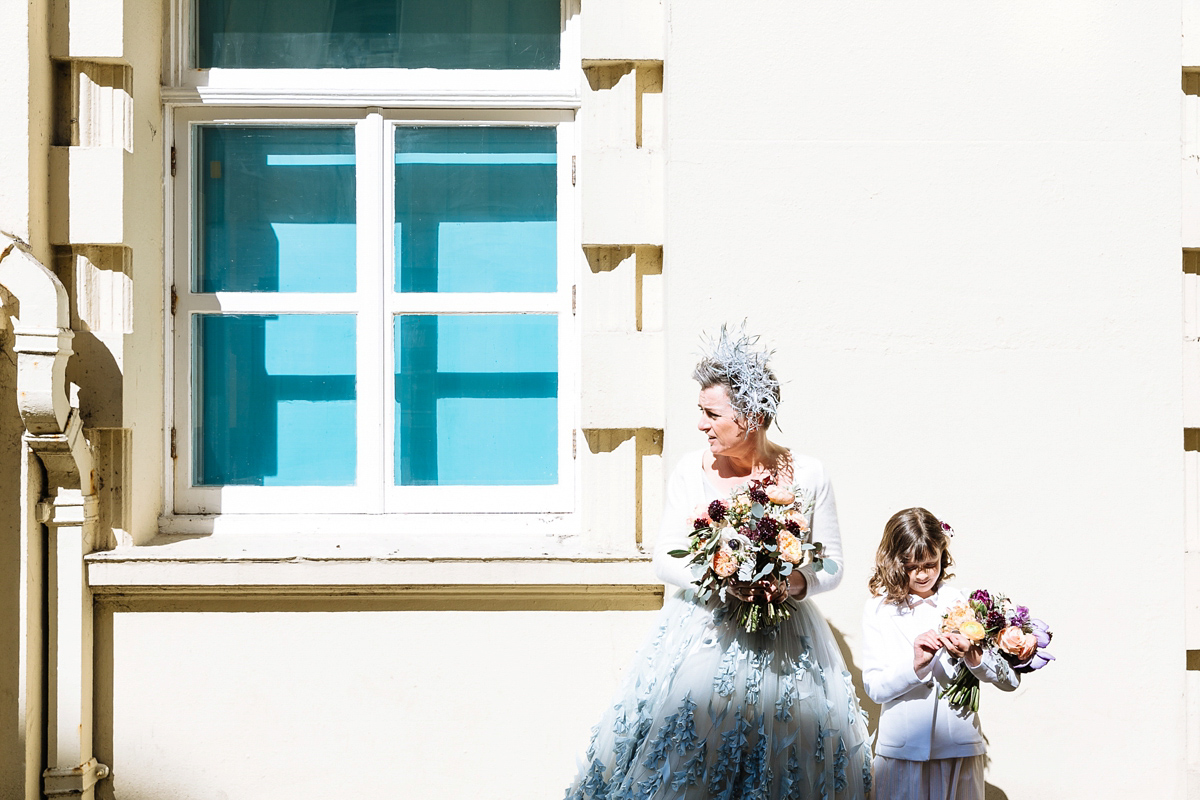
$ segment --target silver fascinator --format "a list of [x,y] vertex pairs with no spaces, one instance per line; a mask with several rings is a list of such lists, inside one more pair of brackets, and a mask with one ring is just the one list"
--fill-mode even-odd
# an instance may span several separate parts
[[744,321],[737,330],[732,330],[724,323],[716,337],[704,336],[702,342],[701,359],[693,372],[693,378],[704,387],[720,384],[730,387],[730,403],[736,413],[747,421],[748,430],[768,426],[775,417],[780,399],[780,384],[769,366],[769,360],[775,351],[758,347],[760,336],[747,334]]

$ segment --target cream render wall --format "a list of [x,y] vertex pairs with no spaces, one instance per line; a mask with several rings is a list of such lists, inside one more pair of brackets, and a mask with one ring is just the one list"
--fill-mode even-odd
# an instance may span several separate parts
[[1184,797],[1183,629],[1179,182],[1179,5],[1172,3],[764,2],[741,6],[694,0],[671,4],[666,66],[668,151],[665,263],[668,380],[666,462],[695,445],[686,368],[700,328],[744,317],[776,347],[785,400],[780,439],[825,461],[834,479],[847,551],[846,579],[839,590],[816,601],[857,657],[866,578],[884,521],[899,508],[923,504],[956,527],[957,585],[995,587],[1030,605],[1054,626],[1056,662],[1011,696],[984,692],[982,718],[990,743],[989,783],[1008,797]]
[[[403,797],[558,798],[589,732],[654,616],[643,554],[654,541],[663,472],[698,445],[690,370],[701,331],[744,318],[775,347],[786,400],[778,440],[823,459],[834,477],[847,551],[846,582],[816,601],[839,633],[855,671],[867,572],[884,519],[900,507],[921,503],[956,526],[957,584],[1005,589],[1053,624],[1058,662],[1009,697],[985,692],[983,718],[991,742],[990,797],[1185,797],[1183,504],[1179,138],[1180,3],[1124,0],[885,2],[582,0],[579,314],[585,382],[579,448],[581,535],[563,546],[590,549],[597,562],[481,563],[458,571],[434,561],[387,562],[361,536],[346,536],[357,562],[334,564],[333,547],[289,561],[286,535],[270,536],[270,560],[245,556],[263,540],[218,538],[132,549],[157,535],[162,467],[163,133],[158,91],[163,19],[158,3],[74,0],[80,34],[59,55],[129,64],[132,107],[129,155],[115,154],[128,187],[121,211],[129,281],[100,274],[131,294],[131,331],[109,310],[96,317],[94,360],[76,358],[81,405],[110,431],[93,440],[125,455],[126,551],[91,566],[100,596],[95,617],[96,757],[114,771],[95,788],[101,799],[328,797],[353,793]],[[51,263],[50,223],[68,212],[82,224],[102,221],[75,203],[47,207],[40,179],[3,161],[0,222],[23,221],[39,258]],[[19,459],[0,442],[0,528],[41,529],[7,511],[20,494]],[[0,130],[37,170],[50,146],[4,123]],[[134,586],[121,558],[192,557],[138,572],[163,581]],[[7,704],[0,758],[29,763]],[[36,637],[23,638],[6,594],[0,634],[37,650]],[[28,88],[37,95],[47,59],[30,52]],[[370,567],[371,587],[346,586],[359,561]],[[25,98],[30,114],[49,123],[49,99]],[[0,360],[0,402],[15,390]],[[33,6],[30,27],[45,25],[50,10]],[[78,183],[103,201],[110,186]],[[15,415],[0,413],[6,438]]]

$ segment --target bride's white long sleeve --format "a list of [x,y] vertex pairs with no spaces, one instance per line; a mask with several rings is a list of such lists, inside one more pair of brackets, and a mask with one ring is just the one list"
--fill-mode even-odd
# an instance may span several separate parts
[[[821,462],[807,457],[797,457],[797,462],[803,460],[803,465],[797,463],[796,470],[798,482],[806,484],[811,481],[815,484],[816,496],[812,525],[813,540],[824,544],[824,557],[837,564],[837,572],[832,574],[823,570],[818,572],[810,565],[800,570],[808,583],[807,597],[832,590],[840,584],[844,573],[844,560],[835,498],[830,480]],[[815,474],[806,481],[801,478],[800,469],[812,470]]]
[[694,585],[688,559],[669,556],[671,550],[688,549],[690,532],[687,527],[688,517],[696,504],[702,501],[702,494],[693,499],[694,492],[689,491],[689,471],[692,459],[686,456],[675,468],[667,482],[663,512],[653,560],[656,577],[664,583],[686,589]]

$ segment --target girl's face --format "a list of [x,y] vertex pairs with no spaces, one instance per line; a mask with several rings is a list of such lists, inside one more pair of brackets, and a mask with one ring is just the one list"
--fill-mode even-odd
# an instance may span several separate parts
[[936,551],[927,558],[920,560],[910,557],[905,558],[904,565],[908,578],[908,593],[924,599],[932,596],[941,574],[941,551]]

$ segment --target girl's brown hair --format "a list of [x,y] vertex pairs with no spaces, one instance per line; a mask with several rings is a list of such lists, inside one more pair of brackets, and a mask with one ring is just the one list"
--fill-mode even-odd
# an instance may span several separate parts
[[904,562],[925,561],[940,553],[941,573],[934,589],[953,576],[948,570],[954,563],[949,551],[949,538],[940,521],[926,509],[917,507],[896,512],[887,522],[882,540],[877,551],[874,571],[869,580],[869,587],[874,596],[886,596],[885,602],[899,605],[907,602],[909,581]]

